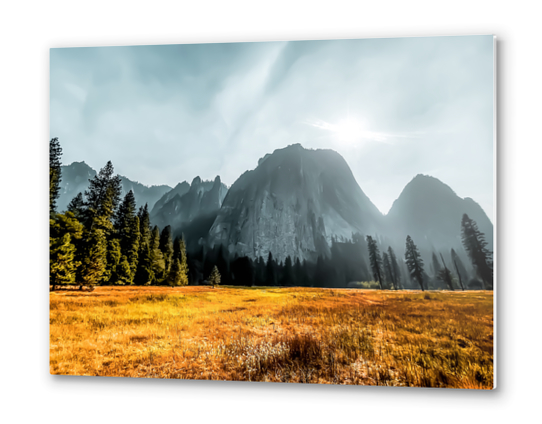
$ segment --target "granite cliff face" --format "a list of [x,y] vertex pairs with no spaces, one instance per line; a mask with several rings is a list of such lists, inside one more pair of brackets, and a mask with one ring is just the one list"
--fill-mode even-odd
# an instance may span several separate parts
[[318,255],[328,255],[331,237],[351,238],[353,233],[373,234],[381,231],[383,216],[360,188],[345,160],[337,153],[331,150],[308,150],[297,144],[276,151],[260,160],[256,169],[244,173],[231,187],[214,223],[209,232],[209,246],[223,244],[231,254],[245,255],[253,258],[266,257],[270,251],[277,260],[284,260],[287,256],[314,261]]
[[181,183],[173,190],[158,201],[151,214],[151,222],[161,228],[170,225],[175,230],[189,223],[196,218],[216,213],[220,208],[228,190],[226,186],[222,183],[218,175],[214,181],[202,181],[199,177],[195,177],[186,191],[187,183]]

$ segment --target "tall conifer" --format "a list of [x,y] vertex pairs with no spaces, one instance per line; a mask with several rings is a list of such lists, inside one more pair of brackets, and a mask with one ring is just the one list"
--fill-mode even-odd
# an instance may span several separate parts
[[411,237],[408,234],[406,241],[405,260],[407,268],[412,279],[416,280],[420,286],[421,290],[424,291],[424,278],[423,261],[417,247],[414,243]]

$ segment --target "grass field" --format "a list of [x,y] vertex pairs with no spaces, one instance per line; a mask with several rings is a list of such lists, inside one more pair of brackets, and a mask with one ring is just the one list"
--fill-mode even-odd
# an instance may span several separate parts
[[191,287],[177,288],[155,287],[99,287],[93,292],[51,292],[50,297],[50,370],[52,374],[284,382],[491,389],[493,384],[493,292],[433,292],[317,289],[313,288],[274,288]]

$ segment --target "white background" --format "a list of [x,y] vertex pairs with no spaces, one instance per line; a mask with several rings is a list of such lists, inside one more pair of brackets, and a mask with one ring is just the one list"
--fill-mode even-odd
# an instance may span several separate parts
[[[0,8],[0,82],[1,192],[0,273],[0,369],[0,419],[4,422],[155,422],[339,422],[345,420],[356,422],[446,423],[471,422],[533,422],[539,419],[539,401],[541,279],[540,274],[540,212],[541,125],[540,2],[517,1],[505,2],[464,0],[444,1],[293,1],[110,1],[46,1],[38,2],[3,2]],[[68,377],[55,377],[48,375],[48,306],[47,147],[49,138],[48,119],[48,48],[74,46],[346,38],[470,34],[497,34],[499,42],[499,158],[498,195],[499,273],[498,390],[476,391],[174,381]]]

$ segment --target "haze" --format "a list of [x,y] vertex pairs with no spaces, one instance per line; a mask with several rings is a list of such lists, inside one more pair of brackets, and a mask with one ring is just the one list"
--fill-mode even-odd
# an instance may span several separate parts
[[63,148],[63,162],[84,161],[98,171],[110,159],[118,173],[148,185],[168,184],[173,187],[182,180],[191,181],[196,175],[208,180],[220,175],[224,183],[231,185],[244,172],[257,166],[258,159],[278,148],[299,142],[306,148],[329,148],[337,151],[346,159],[360,187],[383,213],[387,212],[406,184],[417,174],[429,174],[448,184],[460,197],[471,197],[483,207],[493,221],[493,36],[488,36],[444,37],[180,45],[51,49],[50,137],[58,137]]

